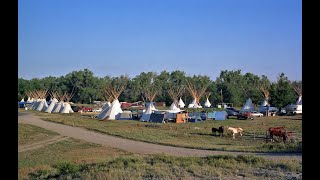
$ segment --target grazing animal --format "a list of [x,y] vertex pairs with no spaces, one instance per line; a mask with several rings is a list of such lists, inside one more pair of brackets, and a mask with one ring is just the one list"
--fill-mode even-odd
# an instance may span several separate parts
[[221,138],[222,135],[223,137],[224,130],[224,126],[220,126],[219,128],[214,128],[213,126],[212,130],[212,134],[213,132],[216,136],[216,132],[218,132]]
[[287,130],[286,130],[284,126],[280,126],[282,127],[272,127],[268,128],[267,132],[267,136],[269,134],[270,137],[272,142],[276,141],[274,139],[275,136],[282,138],[282,139],[285,144],[288,138]]
[[239,133],[242,137],[242,133],[244,130],[242,128],[238,127],[239,128],[228,127],[227,129],[229,132],[230,130],[233,136],[233,139],[235,139],[235,134]]

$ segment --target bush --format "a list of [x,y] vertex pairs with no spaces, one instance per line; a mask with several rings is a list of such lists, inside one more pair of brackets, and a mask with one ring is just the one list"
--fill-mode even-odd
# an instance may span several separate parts
[[57,168],[60,175],[62,174],[66,174],[75,173],[82,170],[82,167],[81,166],[71,162],[66,161],[62,161],[52,167]]

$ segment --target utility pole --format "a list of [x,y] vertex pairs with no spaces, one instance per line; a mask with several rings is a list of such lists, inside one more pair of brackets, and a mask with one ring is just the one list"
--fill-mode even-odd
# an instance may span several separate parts
[[221,98],[221,103],[223,103],[223,102],[222,89],[220,90]]

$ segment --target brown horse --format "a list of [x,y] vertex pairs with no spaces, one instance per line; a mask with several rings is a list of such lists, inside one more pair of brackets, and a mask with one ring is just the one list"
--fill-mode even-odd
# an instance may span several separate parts
[[270,136],[272,142],[276,141],[274,139],[275,136],[282,138],[282,139],[285,144],[288,138],[287,131],[284,126],[280,126],[282,127],[272,127],[268,128],[267,132],[266,136],[267,134],[266,140],[268,140],[268,135],[269,133],[269,138]]

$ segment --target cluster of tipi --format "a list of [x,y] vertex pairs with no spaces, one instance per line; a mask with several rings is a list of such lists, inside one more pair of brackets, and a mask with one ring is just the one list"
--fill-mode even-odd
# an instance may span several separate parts
[[[68,93],[60,94],[56,92],[48,92],[48,90],[35,90],[37,91],[32,91],[26,92],[26,93],[28,97],[27,103],[30,103],[30,105],[26,107],[26,110],[32,110],[45,112],[50,113],[73,113],[73,111],[69,102],[69,101],[72,97],[72,95]],[[51,98],[49,102],[45,101],[48,94],[52,97]],[[24,99],[22,99],[21,102],[24,102]]]
[[[31,91],[26,93],[28,98],[27,102],[31,104],[25,108],[28,110],[33,110],[45,112],[50,113],[74,113],[69,102],[73,95],[68,93],[60,94],[56,92],[49,92],[46,90],[37,90],[35,91]],[[122,111],[120,102],[119,102],[118,98],[125,89],[127,83],[119,83],[115,85],[108,85],[104,92],[104,99],[107,101],[102,108],[102,111],[95,118],[102,120],[106,119],[113,120],[118,119],[124,113],[132,113],[129,111]],[[182,111],[180,108],[184,108],[185,104],[181,98],[182,93],[184,89],[183,85],[178,87],[172,87],[168,89],[169,95],[173,101],[170,107],[167,111],[167,116],[173,115]],[[205,93],[207,86],[202,87],[198,88],[193,84],[187,81],[187,89],[194,98],[191,104],[188,105],[188,108],[202,108],[199,102],[200,98],[204,95],[206,96],[206,101],[204,104],[205,107],[210,107],[211,105],[208,98],[209,98],[210,93]],[[142,121],[149,121],[151,114],[159,110],[155,108],[153,101],[156,96],[158,92],[155,86],[153,86],[144,89],[143,92],[146,98],[149,102],[147,107],[144,111],[140,119]],[[46,97],[50,94],[51,98],[49,102],[46,101]],[[24,102],[23,98],[20,102]]]
[[[131,112],[126,111],[122,111],[120,102],[119,102],[118,98],[124,90],[126,86],[126,83],[125,83],[112,86],[108,86],[105,90],[105,95],[104,97],[107,102],[102,108],[102,111],[96,117],[101,120],[108,119],[112,120],[119,119],[121,115],[125,114],[129,117]],[[184,89],[183,85],[178,87],[172,87],[168,89],[168,93],[173,102],[170,107],[166,114],[168,116],[173,115],[182,111],[180,108],[184,108],[185,104],[181,98],[181,95]],[[146,110],[143,111],[140,121],[149,121],[152,113],[153,113],[159,110],[155,108],[153,101],[158,93],[158,89],[154,85],[144,89],[143,92],[145,98],[149,101]],[[200,88],[196,88],[196,86],[188,82],[187,88],[193,97],[194,98],[193,103],[189,104],[188,108],[202,108],[199,102],[200,99],[203,94],[206,94],[207,99],[204,105],[205,107],[209,107],[212,105],[208,100],[210,93],[205,93],[206,87]],[[113,99],[112,103],[109,102]]]
[[[74,113],[69,102],[73,95],[68,93],[60,94],[56,92],[50,92],[50,93],[46,90],[39,90],[27,92],[28,98],[27,102],[31,104],[25,109],[32,110],[41,111],[49,113]],[[125,89],[127,82],[112,85],[108,85],[105,90],[104,97],[107,102],[102,108],[102,110],[96,117],[101,120],[106,119],[114,120],[117,119],[124,113],[130,114],[130,111],[123,112],[118,98]],[[206,92],[207,86],[200,87],[200,88],[195,85],[195,83],[191,83],[187,80],[186,88],[194,98],[191,104],[188,105],[188,108],[202,108],[199,102],[200,98],[204,95],[206,96],[206,101],[203,105],[210,108],[211,104],[209,100],[210,93]],[[180,108],[184,108],[185,105],[181,98],[181,95],[184,89],[184,86],[173,86],[168,89],[169,96],[173,101],[168,111],[167,109],[166,111],[168,115],[178,113],[182,111]],[[149,102],[147,107],[144,111],[140,119],[142,121],[149,121],[151,114],[158,110],[155,107],[153,101],[158,92],[157,88],[153,86],[144,89],[143,92],[146,98]],[[269,94],[267,87],[261,85],[260,89],[265,97],[265,99],[262,104],[259,111],[263,111],[268,104]],[[242,109],[243,111],[247,110],[253,110],[252,102],[250,97],[245,104]],[[302,104],[302,89],[295,89],[299,95],[299,99],[296,104]],[[49,93],[51,98],[47,104],[46,98]],[[24,98],[20,101],[23,102]]]

